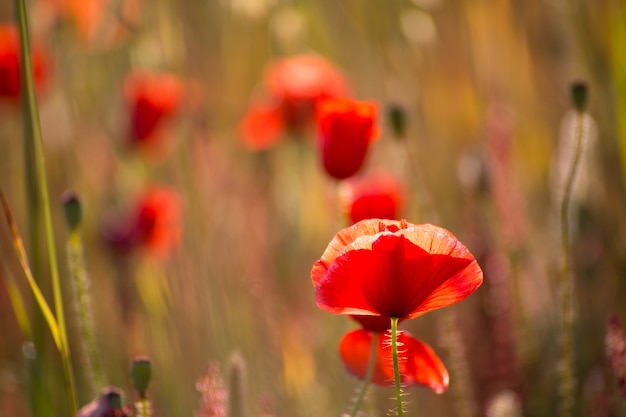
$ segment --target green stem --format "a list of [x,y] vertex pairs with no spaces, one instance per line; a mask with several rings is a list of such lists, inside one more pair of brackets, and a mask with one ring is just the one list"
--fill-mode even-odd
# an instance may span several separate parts
[[36,99],[28,30],[28,21],[25,0],[16,0],[16,6],[21,45],[21,60],[24,77],[23,83],[24,88],[23,95],[25,109],[27,109],[25,117],[28,117],[31,125],[34,144],[36,170],[44,217],[44,224],[46,236],[56,318],[59,330],[60,346],[69,416],[76,415],[77,406],[70,354],[66,331],[61,288],[58,270],[47,184],[40,124]]
[[4,278],[7,289],[8,296],[13,308],[14,313],[16,317],[18,325],[25,339],[29,341],[32,337],[32,327],[26,310],[24,301],[19,290],[18,286],[10,272],[5,269],[0,257],[0,271],[4,271]]
[[70,235],[68,244],[68,248],[70,268],[75,288],[75,293],[82,336],[87,356],[88,367],[93,378],[93,392],[99,392],[104,386],[104,379],[98,356],[95,340],[91,315],[91,305],[88,291],[89,283],[89,279],[85,270],[83,260],[83,251],[81,239],[77,231],[73,231]]
[[574,156],[566,180],[565,187],[560,209],[562,262],[561,269],[561,310],[562,355],[562,362],[560,386],[560,417],[568,417],[572,415],[574,402],[574,387],[575,383],[574,374],[573,329],[573,282],[570,269],[569,213],[569,205],[574,181],[581,157],[582,142],[584,127],[584,114],[581,110],[576,112],[575,145]]
[[9,226],[12,237],[13,245],[19,260],[21,266],[36,302],[42,313],[52,335],[53,340],[57,348],[61,351],[61,340],[59,334],[58,325],[54,316],[49,306],[32,273],[22,239],[17,228],[17,225],[9,207],[3,192],[0,188],[0,200],[6,221]]
[[399,367],[398,346],[397,339],[398,333],[397,335],[398,318],[391,318],[391,333],[392,353],[392,357],[394,373],[394,379],[396,395],[397,409],[397,416],[402,417],[403,415],[403,407],[402,396],[401,377]]
[[372,344],[370,352],[368,367],[364,381],[358,396],[350,412],[349,417],[355,417],[359,409],[364,398],[371,381],[375,367],[379,337],[380,337],[378,332],[373,332]]
[[145,395],[140,398],[141,408],[141,417],[149,417],[150,415],[150,403]]

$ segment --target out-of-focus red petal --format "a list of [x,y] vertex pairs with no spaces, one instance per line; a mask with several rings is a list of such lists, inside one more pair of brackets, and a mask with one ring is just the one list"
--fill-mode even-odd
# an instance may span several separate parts
[[138,143],[145,143],[155,135],[163,121],[173,115],[181,105],[183,94],[183,85],[180,79],[173,74],[143,71],[135,71],[127,76],[124,83],[124,93],[131,116],[129,136],[132,141]]
[[272,64],[265,73],[265,84],[271,96],[275,98],[280,104],[284,123],[289,129],[297,131],[309,124],[315,113],[315,109],[319,100],[330,97],[341,97],[347,95],[349,89],[345,80],[338,70],[328,61],[319,55],[311,54],[302,54],[283,59]]
[[344,182],[341,189],[342,202],[345,208],[347,215],[352,223],[356,223],[361,220],[374,218],[391,219],[397,219],[400,212],[401,212],[406,199],[406,191],[398,179],[384,173],[378,173],[362,178],[351,178]]
[[323,97],[334,97],[343,96],[348,93],[348,87],[346,81],[337,69],[328,61],[319,55],[311,54],[304,54],[290,57],[275,63],[268,69],[265,75],[265,83],[272,95],[279,97],[287,101],[294,100],[313,100]]
[[[400,332],[398,336],[399,356],[399,367],[403,386],[423,385],[432,388],[437,394],[446,391],[449,381],[448,371],[430,346],[412,337],[408,332]],[[346,333],[340,342],[339,349],[341,358],[348,371],[359,379],[364,379],[367,373],[373,340],[375,333],[363,329],[359,329]],[[384,386],[394,386],[394,377],[391,346],[389,341],[390,333],[380,333],[378,339],[376,362],[372,379],[373,383]]]
[[434,309],[444,307],[464,299],[482,283],[482,272],[473,256],[449,231],[432,225],[419,225],[375,219],[360,222],[339,232],[319,261],[314,264],[311,274],[316,290],[316,298],[319,308],[337,314],[366,315],[380,315],[388,317],[409,318],[416,317]]
[[[21,86],[20,85],[20,70],[19,66],[21,46],[17,27],[13,24],[4,24],[0,26],[0,96],[9,97],[15,100],[19,99]],[[40,89],[47,75],[47,58],[42,49],[35,41],[31,46],[31,57],[33,69],[33,76],[36,89]]]
[[269,148],[275,145],[280,139],[284,132],[284,126],[281,109],[276,104],[267,102],[252,102],[248,110],[240,124],[239,129],[242,140],[245,147],[251,150],[260,150]]
[[329,175],[337,179],[345,179],[355,174],[363,165],[370,143],[374,137],[377,108],[374,103],[343,98],[339,98],[322,100],[318,105],[317,112],[319,142],[321,157],[324,168]]
[[182,232],[181,209],[178,195],[174,190],[164,187],[153,187],[145,192],[140,198],[138,204],[138,209],[137,226],[142,237],[141,244],[153,254],[160,257],[166,257],[174,247],[178,245],[180,241]]

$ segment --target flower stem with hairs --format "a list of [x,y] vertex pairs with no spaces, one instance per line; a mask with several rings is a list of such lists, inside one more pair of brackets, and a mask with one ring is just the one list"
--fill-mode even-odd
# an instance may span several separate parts
[[562,351],[559,387],[560,407],[559,416],[568,417],[573,414],[575,381],[574,370],[573,331],[574,310],[573,301],[573,281],[571,276],[570,263],[569,218],[569,204],[574,182],[581,156],[584,128],[586,97],[586,86],[581,83],[577,83],[572,86],[572,96],[576,112],[574,136],[575,147],[573,159],[566,178],[565,186],[560,208],[561,243],[562,257],[560,286],[561,290],[561,325]]
[[402,417],[403,415],[402,386],[401,388],[401,377],[399,369],[399,362],[397,334],[398,318],[391,318],[391,338],[392,356],[394,372],[394,379],[396,395],[397,407],[397,416]]

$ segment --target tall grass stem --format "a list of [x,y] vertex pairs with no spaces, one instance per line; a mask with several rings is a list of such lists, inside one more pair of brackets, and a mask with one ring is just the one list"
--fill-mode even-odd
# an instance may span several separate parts
[[23,97],[25,111],[25,116],[30,121],[34,148],[38,187],[40,192],[44,219],[44,224],[50,269],[56,318],[58,324],[59,346],[64,376],[68,409],[69,416],[76,415],[77,407],[72,367],[70,359],[70,353],[66,330],[60,281],[57,262],[48,192],[40,122],[36,99],[28,29],[28,20],[25,0],[16,0],[16,7],[21,46],[21,57],[24,91]]

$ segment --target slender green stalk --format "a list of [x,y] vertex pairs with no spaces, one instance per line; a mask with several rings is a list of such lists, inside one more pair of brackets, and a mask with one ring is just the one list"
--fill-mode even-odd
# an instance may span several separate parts
[[394,379],[396,395],[397,407],[397,416],[402,417],[403,415],[403,405],[402,396],[401,377],[399,369],[398,345],[397,340],[398,333],[397,335],[398,318],[391,318],[391,327],[392,357],[394,373]]
[[574,309],[573,304],[573,283],[570,268],[569,211],[569,205],[575,177],[580,162],[584,129],[584,120],[585,116],[583,110],[577,110],[576,115],[574,155],[566,180],[565,187],[560,209],[562,262],[561,267],[561,321],[562,351],[560,381],[560,417],[570,417],[573,413],[575,380],[574,371],[573,332]]
[[60,342],[59,348],[62,361],[69,416],[76,415],[77,407],[69,347],[66,330],[60,281],[57,262],[48,192],[40,124],[36,100],[28,30],[28,21],[25,0],[16,0],[16,6],[21,45],[21,61],[25,77],[23,81],[24,89],[23,98],[25,102],[24,106],[26,110],[24,117],[28,117],[32,128],[37,176],[43,211],[45,232],[53,291],[53,295]]
[[98,355],[93,328],[93,324],[91,316],[91,305],[88,291],[89,283],[89,279],[85,270],[83,260],[83,248],[79,233],[76,231],[72,231],[69,237],[68,246],[69,261],[70,269],[74,284],[76,300],[78,307],[78,313],[82,338],[87,355],[87,360],[88,368],[93,378],[92,383],[92,391],[99,392],[105,385],[104,376]]
[[378,332],[373,332],[372,344],[370,352],[368,367],[366,373],[366,375],[361,388],[358,396],[350,412],[349,417],[355,417],[359,409],[364,398],[371,381],[375,367],[376,362],[377,350],[379,339],[380,336]]
[[15,314],[18,325],[25,339],[30,340],[32,336],[32,326],[25,308],[25,304],[22,297],[16,282],[10,272],[4,269],[0,257],[0,270],[5,270],[4,279],[7,288],[7,292]]
[[[28,223],[29,249],[30,263],[33,276],[37,279],[38,284],[45,290],[47,281],[42,277],[42,245],[41,232],[42,228],[41,215],[41,203],[38,191],[34,151],[33,129],[26,99],[21,99],[24,138],[23,143],[24,154],[26,210]],[[48,341],[45,336],[46,321],[40,311],[38,306],[34,305],[31,339],[36,355],[26,355],[28,367],[29,380],[28,389],[33,417],[45,417],[54,415],[51,399],[53,395],[45,384],[45,378],[40,377],[46,374],[50,366],[48,358],[49,354],[47,349]],[[27,77],[25,65],[20,65],[21,95],[25,97],[25,81]]]
[[59,335],[59,331],[57,322],[31,271],[25,249],[15,221],[13,217],[3,192],[0,189],[0,197],[6,221],[9,226],[13,239],[13,244],[19,259],[20,263],[32,292],[38,305],[41,310],[52,335],[54,342],[58,349],[61,349],[61,339]]

